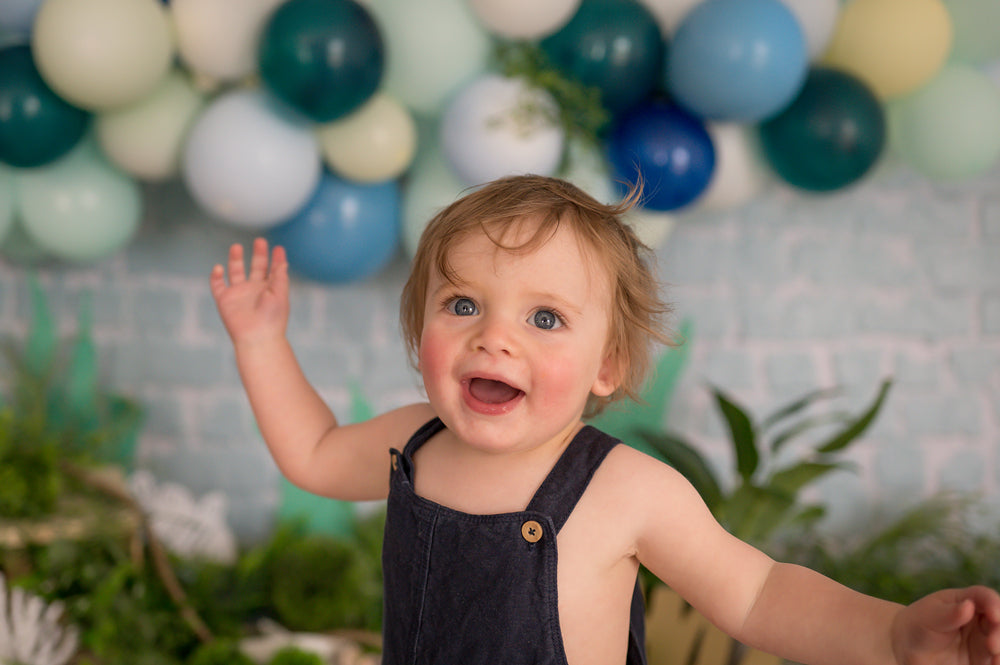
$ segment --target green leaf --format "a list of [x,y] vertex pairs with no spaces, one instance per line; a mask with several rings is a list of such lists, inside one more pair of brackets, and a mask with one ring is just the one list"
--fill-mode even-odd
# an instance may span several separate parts
[[816,427],[834,423],[842,423],[850,421],[850,414],[843,412],[834,412],[836,413],[824,414],[804,419],[784,430],[773,439],[770,448],[773,453],[777,453],[787,442],[801,435],[807,431]]
[[768,484],[773,490],[793,495],[797,494],[803,487],[834,470],[844,469],[851,466],[845,463],[826,463],[802,462],[776,472],[772,475]]
[[835,396],[841,393],[841,388],[833,388],[817,389],[780,408],[769,416],[765,418],[760,426],[760,431],[765,431],[779,422],[787,418],[795,415],[807,408],[817,401]]
[[755,432],[749,416],[719,389],[712,389],[716,402],[729,427],[737,463],[737,471],[743,479],[750,479],[757,468],[759,463],[759,454],[757,449]]
[[684,476],[695,487],[710,510],[714,511],[722,502],[723,494],[715,475],[703,456],[691,445],[679,438],[666,433],[644,431],[639,433],[640,439],[657,451],[662,459]]
[[818,447],[817,451],[824,454],[838,451],[846,447],[866,430],[876,417],[885,399],[892,382],[891,380],[884,380],[876,398],[867,410],[856,420],[825,443]]

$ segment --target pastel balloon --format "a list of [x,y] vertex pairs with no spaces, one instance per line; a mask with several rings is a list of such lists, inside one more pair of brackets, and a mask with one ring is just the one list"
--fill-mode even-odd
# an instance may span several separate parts
[[842,188],[860,179],[876,163],[886,143],[886,119],[879,101],[866,85],[850,74],[829,68],[818,67],[812,69],[800,94],[784,111],[759,126],[764,153],[777,174],[790,184],[810,191],[830,191]]
[[541,2],[534,0],[469,0],[469,4],[479,19],[491,33],[511,39],[535,40],[555,32],[569,21],[580,5],[581,0],[548,0]]
[[351,183],[325,173],[311,201],[289,221],[270,230],[267,235],[271,242],[286,248],[290,269],[295,273],[316,281],[332,283],[352,282],[372,276],[383,268],[395,254],[399,245],[400,224],[398,184],[393,181],[374,184]]
[[14,197],[14,179],[13,172],[8,168],[0,164],[0,244],[2,244],[14,221],[15,204]]
[[668,212],[661,212],[645,208],[633,208],[624,219],[630,225],[642,243],[653,249],[663,246],[672,232],[676,224],[676,216]]
[[438,142],[424,142],[425,147],[418,152],[411,170],[402,183],[402,239],[403,247],[407,255],[412,258],[416,251],[421,234],[432,217],[445,207],[455,201],[463,192],[465,186],[457,177],[442,152]]
[[1000,3],[995,0],[945,0],[945,6],[952,20],[954,35],[953,46],[950,56],[951,60],[973,64],[983,64],[1000,58],[1000,41],[997,30],[1000,25]]
[[169,8],[175,29],[178,54],[187,68],[197,75],[217,83],[239,80],[257,71],[257,48],[264,26],[274,9],[285,0],[173,0]]
[[388,45],[384,89],[417,114],[430,117],[438,114],[453,94],[463,85],[487,69],[492,51],[490,36],[464,0],[367,0],[366,4],[373,13],[385,41]]
[[441,117],[441,143],[445,155],[460,180],[468,185],[477,185],[506,175],[530,173],[550,175],[557,169],[562,155],[564,131],[557,121],[558,107],[550,94],[544,90],[529,87],[523,79],[490,74],[482,77],[459,92]]
[[346,179],[361,182],[376,182],[396,178],[408,168],[413,159],[417,143],[417,132],[415,123],[409,111],[401,104],[386,93],[377,93],[355,112],[340,120],[320,126],[317,130],[321,153],[326,164],[337,174]]
[[130,105],[98,114],[95,125],[96,136],[102,149],[111,162],[131,175],[147,181],[163,181],[179,174],[182,150],[188,130],[206,103],[205,95],[195,89],[189,77],[176,69],[169,74],[151,94]]
[[600,91],[602,104],[614,114],[620,113],[634,106],[648,97],[659,83],[662,76],[665,44],[656,20],[647,8],[635,0],[583,0],[579,9],[566,25],[540,42],[540,46],[555,67],[586,86],[596,87]]
[[35,17],[43,0],[4,0],[0,5],[0,33],[7,32],[18,37],[29,37]]
[[564,168],[558,173],[560,177],[572,183],[586,192],[598,201],[608,204],[613,204],[619,201],[621,197],[612,182],[610,167],[604,153],[603,145],[599,145],[578,138],[568,140]]
[[641,105],[620,118],[609,136],[608,143],[609,158],[612,168],[612,178],[622,193],[630,186],[640,182],[643,186],[642,206],[651,210],[668,211],[679,209],[691,203],[705,190],[711,178],[715,162],[715,153],[709,134],[700,120],[674,105],[654,100]]
[[936,77],[913,93],[892,101],[887,105],[891,148],[914,170],[936,179],[951,180],[972,177],[986,172],[997,163],[1000,152],[1000,86],[972,65],[948,63]]
[[840,9],[840,0],[782,0],[789,8],[798,20],[803,31],[807,46],[808,57],[810,61],[818,59],[825,51],[836,27]]
[[680,22],[692,8],[703,0],[640,0],[642,4],[648,8],[655,18],[665,38],[672,36]]
[[39,247],[57,258],[77,263],[91,263],[110,257],[125,246],[137,230],[142,214],[142,195],[137,183],[107,162],[92,141],[87,140],[66,156],[51,164],[34,169],[18,171],[15,177],[21,221],[27,234]]
[[38,73],[28,45],[15,45],[0,49],[0,161],[16,167],[34,167],[48,163],[64,155],[77,144],[89,126],[90,114],[69,104],[51,90]]
[[41,264],[52,257],[31,238],[24,229],[20,220],[15,218],[5,236],[0,239],[0,255],[6,260],[17,265],[32,266]]
[[371,97],[380,84],[384,70],[383,40],[374,20],[365,8],[353,0],[289,0],[277,8],[267,21],[259,46],[259,64],[261,77],[268,88],[287,103],[316,122],[328,122],[342,117],[355,110]]
[[779,111],[791,101],[802,86],[808,67],[808,57],[804,35],[796,17],[780,0],[705,0],[690,11],[677,28],[668,51],[665,83],[676,102],[698,116],[709,119],[747,123],[757,122]]
[[697,201],[698,208],[708,210],[727,210],[736,208],[749,202],[761,192],[768,179],[767,171],[757,138],[757,133],[751,127],[735,123],[708,123],[706,127],[715,151],[715,165],[708,185]]
[[952,45],[953,32],[951,18],[941,0],[853,0],[842,7],[834,34],[821,61],[825,65],[846,71],[861,79],[881,99],[891,99],[915,90],[924,84],[938,72],[947,58]]
[[72,104],[88,110],[108,109],[134,102],[153,90],[167,73],[171,65],[174,52],[170,25],[162,5],[152,0],[46,0],[38,10],[32,34],[32,49],[36,64],[43,78],[54,91]]
[[309,199],[318,184],[321,172],[321,158],[311,127],[299,118],[294,117],[261,91],[238,90],[226,93],[212,101],[191,127],[183,149],[181,175],[192,197],[203,209],[225,222],[248,228],[265,228],[282,222],[298,211]]

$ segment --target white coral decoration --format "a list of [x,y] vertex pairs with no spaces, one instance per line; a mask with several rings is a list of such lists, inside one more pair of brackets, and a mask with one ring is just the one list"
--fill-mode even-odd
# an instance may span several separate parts
[[148,517],[152,530],[168,549],[181,556],[205,558],[225,563],[232,563],[238,554],[235,538],[226,521],[227,505],[226,497],[220,492],[211,492],[196,500],[187,488],[177,484],[166,482],[158,484],[152,474],[146,471],[137,471],[128,479],[131,493]]
[[4,575],[0,572],[0,663],[24,665],[65,665],[75,653],[78,645],[78,631],[74,626],[61,626],[62,605],[57,602],[46,604],[44,600],[19,588],[8,589]]

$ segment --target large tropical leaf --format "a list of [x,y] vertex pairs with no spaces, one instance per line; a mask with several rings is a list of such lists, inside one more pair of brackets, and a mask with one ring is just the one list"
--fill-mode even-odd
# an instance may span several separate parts
[[891,380],[884,380],[874,401],[864,413],[823,444],[818,447],[817,451],[824,454],[838,451],[844,448],[864,432],[876,417],[885,399],[892,382]]
[[681,439],[666,433],[645,431],[640,433],[640,439],[656,451],[663,460],[683,475],[695,488],[713,513],[723,500],[723,493],[713,471],[700,453],[692,446]]
[[756,434],[750,417],[726,395],[720,389],[714,389],[713,393],[718,407],[729,427],[732,442],[737,462],[737,471],[744,480],[749,480],[757,469],[759,462],[759,454],[756,444]]

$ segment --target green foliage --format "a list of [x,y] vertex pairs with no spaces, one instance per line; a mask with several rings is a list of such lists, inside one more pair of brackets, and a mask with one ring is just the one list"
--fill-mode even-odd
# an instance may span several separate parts
[[61,461],[129,463],[142,412],[135,402],[102,390],[98,380],[96,352],[90,333],[89,307],[85,304],[81,310],[77,336],[70,346],[68,358],[61,356],[53,320],[38,280],[29,281],[33,315],[32,330],[23,345],[7,339],[3,346],[6,383],[0,401],[0,513],[6,518],[33,518],[54,512],[59,495],[67,486],[59,467]]
[[[667,432],[648,430],[640,433],[645,442],[662,459],[682,473],[693,484],[721,524],[740,539],[765,548],[781,529],[793,525],[804,527],[814,524],[825,514],[824,506],[816,504],[803,504],[800,499],[800,491],[831,472],[850,467],[839,459],[840,454],[859,438],[875,419],[887,395],[891,382],[884,381],[872,403],[861,413],[853,415],[840,412],[830,412],[814,415],[808,411],[815,404],[836,394],[833,390],[814,391],[783,407],[759,422],[720,389],[713,389],[715,403],[728,428],[734,460],[732,489],[726,489],[707,460],[691,443],[676,435]],[[815,443],[808,444],[798,459],[790,463],[784,460],[786,449],[793,441],[831,427],[835,430]]]
[[567,77],[548,61],[548,57],[537,44],[521,41],[517,42],[497,41],[494,54],[500,72],[506,77],[522,77],[530,84],[547,92],[556,100],[559,115],[547,119],[553,123],[561,126],[569,139],[577,139],[595,147],[599,145],[601,135],[611,120],[610,114],[601,103],[601,96],[599,88],[582,84]]
[[305,651],[296,647],[291,646],[283,648],[276,652],[267,665],[324,665],[324,660],[317,654],[313,652]]
[[210,643],[201,645],[187,661],[185,665],[256,665],[254,661],[240,651],[236,640],[217,640]]
[[973,499],[942,494],[923,501],[886,525],[869,529],[845,542],[845,538],[820,535],[813,530],[789,545],[783,556],[821,572],[858,591],[906,605],[934,591],[980,584],[1000,589],[1000,523],[984,530],[973,529],[970,525],[976,522],[976,503]]

